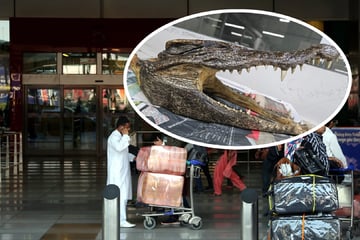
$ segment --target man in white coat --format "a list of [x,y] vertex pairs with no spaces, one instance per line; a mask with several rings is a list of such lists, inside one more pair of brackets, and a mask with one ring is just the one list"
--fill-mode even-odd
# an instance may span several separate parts
[[116,128],[111,134],[108,139],[107,146],[107,184],[114,184],[118,186],[120,190],[120,227],[126,228],[135,227],[135,224],[129,223],[127,220],[127,215],[126,208],[128,200],[132,199],[132,185],[131,181],[130,160],[133,160],[133,158],[129,158],[129,153],[128,149],[130,138],[128,134],[130,129],[130,121],[125,117],[119,117],[116,124]]

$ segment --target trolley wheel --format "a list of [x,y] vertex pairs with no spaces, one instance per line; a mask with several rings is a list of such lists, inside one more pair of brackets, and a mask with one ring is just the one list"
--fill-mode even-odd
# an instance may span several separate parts
[[202,221],[203,220],[199,220],[197,223],[193,223],[191,226],[192,229],[197,230],[201,229],[203,224]]
[[144,224],[145,229],[151,230],[155,228],[157,223],[156,224],[156,219],[153,217],[145,217],[143,224]]

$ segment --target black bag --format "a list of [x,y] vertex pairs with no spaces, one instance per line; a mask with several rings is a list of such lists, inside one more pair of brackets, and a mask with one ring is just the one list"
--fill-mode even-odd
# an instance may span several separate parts
[[203,163],[204,165],[208,164],[208,156],[206,152],[198,151],[196,148],[192,148],[189,153],[188,156],[187,160],[196,160]]
[[325,167],[321,162],[317,155],[316,155],[312,149],[306,148],[300,148],[295,150],[294,157],[294,163],[296,163],[301,169],[302,174],[311,174],[324,175],[325,173]]

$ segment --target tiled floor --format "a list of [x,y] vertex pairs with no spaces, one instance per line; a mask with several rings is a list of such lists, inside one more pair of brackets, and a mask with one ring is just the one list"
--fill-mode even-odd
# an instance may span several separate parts
[[[102,192],[104,188],[106,176],[104,160],[81,159],[77,158],[71,159],[49,159],[44,160],[30,160],[24,167],[23,171],[18,174],[2,179],[0,191],[0,240],[85,240],[101,239],[102,215]],[[205,239],[210,240],[229,239],[240,239],[240,231],[241,227],[240,214],[241,203],[240,192],[236,189],[224,187],[224,194],[218,198],[209,193],[194,193],[194,206],[195,214],[203,219],[203,227],[199,230],[194,230],[187,226],[164,226],[159,223],[154,230],[145,230],[143,223],[144,217],[140,215],[146,209],[129,206],[129,221],[138,224],[134,229],[120,229],[120,239],[138,240],[143,239]],[[261,182],[260,164],[251,164],[249,172],[244,168],[247,173],[244,180],[248,186],[260,192]],[[260,197],[258,203],[259,221],[258,225],[259,239],[264,239],[267,228],[267,218],[263,216],[264,200]],[[136,188],[137,175],[134,175],[134,188]],[[160,216],[159,222],[165,216]]]

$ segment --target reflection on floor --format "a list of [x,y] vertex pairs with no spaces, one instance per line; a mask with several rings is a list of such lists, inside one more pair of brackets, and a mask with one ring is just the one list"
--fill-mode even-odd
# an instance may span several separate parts
[[101,224],[97,223],[92,223],[94,224],[89,223],[85,224],[71,223],[67,223],[69,224],[54,224],[46,233],[41,239],[42,240],[46,240],[65,239],[70,240],[74,239],[79,240],[83,240],[96,239],[96,238],[98,234],[101,230]]
[[[0,240],[64,240],[101,239],[102,215],[102,192],[105,185],[106,173],[104,160],[75,159],[52,159],[30,159],[24,167],[23,171],[18,174],[11,173],[10,176],[2,179],[0,191]],[[120,230],[120,239],[205,239],[210,240],[229,239],[240,239],[240,233],[241,223],[240,219],[241,197],[239,190],[227,186],[225,181],[223,196],[216,197],[210,192],[194,193],[194,206],[195,214],[203,219],[203,227],[199,230],[194,230],[187,226],[174,225],[166,226],[159,224],[165,216],[159,217],[157,227],[152,230],[146,230],[143,224],[144,218],[140,215],[147,209],[129,206],[128,220],[137,224],[136,228]],[[248,187],[256,189],[260,194],[261,184],[261,177],[260,164],[251,164],[249,173],[244,165],[245,181]],[[259,239],[265,239],[267,228],[267,217],[264,217],[264,199],[259,197],[258,207],[259,221],[258,225]],[[134,174],[133,178],[135,191],[138,174]]]

